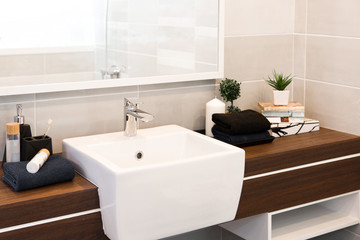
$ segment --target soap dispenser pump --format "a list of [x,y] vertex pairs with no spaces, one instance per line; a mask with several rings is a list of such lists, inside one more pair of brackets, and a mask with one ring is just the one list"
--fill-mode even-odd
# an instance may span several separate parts
[[[27,137],[32,137],[30,125],[26,124],[25,125],[24,117],[22,114],[22,106],[21,104],[17,104],[16,107],[17,114],[14,118],[14,122],[19,124],[20,132],[20,140],[19,138],[20,144],[20,160],[24,159],[23,158],[23,153],[22,148],[21,139]],[[8,161],[7,159],[6,150],[6,146],[4,150],[2,165],[3,164]]]
[[17,114],[18,115],[14,116],[14,122],[16,122],[20,124],[24,124],[24,116],[22,114],[22,106],[21,104],[17,104],[16,106]]
[[17,114],[14,118],[14,122],[16,122],[20,124],[20,138],[24,138],[33,136],[32,135],[31,132],[31,128],[29,124],[25,124],[25,118],[22,114],[22,106],[21,104],[17,104],[16,106]]
[[17,104],[16,106],[17,114],[14,118],[14,122],[15,122],[19,123],[20,127],[20,161],[22,161],[26,160],[26,154],[23,148],[23,139],[28,137],[32,137],[31,128],[29,124],[25,124],[25,118],[22,114],[22,109],[23,109],[21,104]]

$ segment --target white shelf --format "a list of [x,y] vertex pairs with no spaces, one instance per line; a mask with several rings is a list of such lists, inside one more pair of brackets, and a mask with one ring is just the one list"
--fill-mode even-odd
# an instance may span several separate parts
[[357,191],[325,199],[273,212],[261,214],[241,219],[223,224],[220,226],[239,236],[248,240],[302,240],[311,238],[344,228],[360,223],[360,199],[359,191]]
[[297,240],[308,239],[314,237],[359,223],[359,219],[336,211],[330,210],[320,205],[312,205],[310,206],[275,215],[272,218],[272,240],[290,240],[288,239]]

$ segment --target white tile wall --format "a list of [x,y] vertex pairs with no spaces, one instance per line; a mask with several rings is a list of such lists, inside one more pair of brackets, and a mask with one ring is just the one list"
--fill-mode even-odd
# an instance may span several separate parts
[[94,59],[94,52],[81,52],[79,53],[68,53],[46,54],[45,57],[44,66],[44,70],[45,74],[67,73],[68,72],[93,72],[95,62]]
[[225,6],[226,10],[225,17],[225,36],[252,35],[263,35],[270,34],[268,35],[281,34],[292,34],[294,30],[294,0],[274,0],[270,1],[266,0],[225,0]]
[[295,11],[294,28],[294,32],[297,33],[305,33],[306,29],[306,14],[307,14],[306,10],[307,6],[307,1],[309,0],[295,0]]
[[205,117],[205,104],[214,97],[214,80],[195,83],[189,83],[180,87],[173,87],[172,84],[160,85],[155,89],[150,86],[140,86],[139,98],[144,102],[143,109],[155,115],[155,119],[151,122],[139,124],[142,127],[150,127],[169,124],[175,124],[183,126],[187,128],[197,130],[204,129]]
[[360,122],[360,90],[359,69],[358,64],[360,61],[360,15],[357,13],[360,8],[360,2],[355,0],[333,0],[329,1],[323,0],[296,0],[295,19],[295,30],[296,32],[294,40],[294,65],[295,73],[299,78],[296,82],[301,85],[296,87],[294,95],[298,96],[305,95],[304,101],[306,105],[306,115],[319,120],[322,126],[354,134],[360,135],[360,131],[356,122]]
[[243,84],[241,85],[242,95],[235,103],[242,109],[258,109],[257,104],[260,101],[272,101],[272,90],[264,81],[272,72],[275,68],[278,72],[289,74],[293,72],[294,40],[293,34],[294,28],[295,0],[277,0],[273,1],[261,0],[248,1],[244,0],[225,0],[225,77],[235,79]]
[[306,78],[331,83],[338,83],[336,84],[351,86],[360,88],[359,69],[358,63],[360,63],[360,39],[352,38],[327,37],[313,36],[308,36],[307,39],[306,73]]
[[306,50],[305,46],[306,42],[306,38],[305,35],[294,35],[294,58],[293,62],[294,66],[294,75],[298,78],[304,78],[305,76],[305,70]]
[[279,72],[283,72],[288,74],[292,72],[293,46],[293,35],[266,35],[264,36],[227,37],[225,39],[225,76],[229,78],[234,78],[240,81],[262,80],[270,76],[275,68]]
[[[110,3],[114,7],[110,8],[108,41],[110,49],[108,55],[112,56],[109,65],[115,64],[120,66],[125,64],[128,68],[126,75],[132,77],[150,76],[159,75],[169,75],[181,73],[186,74],[196,72],[207,71],[210,65],[217,65],[217,52],[213,50],[217,43],[218,22],[217,19],[217,0],[206,1],[202,0],[166,1],[150,0],[118,0]],[[123,14],[125,7],[127,14],[123,17],[118,17]],[[217,70],[217,68],[212,67],[212,71]]]
[[25,119],[27,123],[31,125],[33,135],[42,135],[46,130],[49,118],[53,119],[53,124],[49,133],[53,141],[53,148],[54,152],[62,152],[62,139],[66,138],[111,132],[124,130],[123,98],[139,98],[142,103],[140,108],[147,111],[155,116],[155,120],[147,124],[141,124],[141,128],[144,128],[168,124],[177,124],[192,129],[204,129],[205,125],[205,104],[214,97],[214,80],[207,81],[178,83],[128,87],[105,89],[36,94],[32,95],[4,97],[0,97],[0,129],[1,133],[0,140],[0,157],[3,152],[3,148],[5,144],[5,126],[6,122],[11,122],[16,114],[15,105],[19,103],[23,104]]
[[[9,77],[29,78],[33,77],[44,78],[46,83],[46,74],[56,74],[94,72],[95,59],[94,55],[94,51],[86,51],[84,52],[63,53],[43,54],[13,55],[4,55],[0,56],[0,86],[5,84]],[[53,75],[49,75],[50,79]],[[17,85],[15,83],[10,85]],[[23,80],[25,83],[26,79]]]
[[44,73],[44,62],[45,60],[43,55],[11,55],[9,56],[0,56],[0,77],[17,76],[40,75]]
[[360,2],[356,0],[308,0],[307,3],[308,4],[307,11],[307,33],[312,34],[330,35],[341,36],[360,37],[360,18],[359,16]]
[[358,135],[360,135],[360,129],[359,125],[360,121],[360,89],[338,85],[334,85],[326,83],[320,82],[306,81],[306,115],[315,119],[320,119],[321,126]]

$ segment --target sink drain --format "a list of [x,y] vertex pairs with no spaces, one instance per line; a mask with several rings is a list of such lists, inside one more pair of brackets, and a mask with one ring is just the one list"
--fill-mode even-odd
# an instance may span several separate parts
[[137,160],[141,160],[143,158],[144,154],[142,151],[137,151],[135,155],[135,157]]

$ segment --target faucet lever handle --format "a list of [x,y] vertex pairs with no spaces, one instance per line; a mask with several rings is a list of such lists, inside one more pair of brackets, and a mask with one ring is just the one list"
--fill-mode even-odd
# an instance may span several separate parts
[[139,104],[143,104],[143,102],[137,100],[140,100],[137,98],[128,99],[130,98],[124,98],[124,106],[127,107],[137,109],[137,108]]

